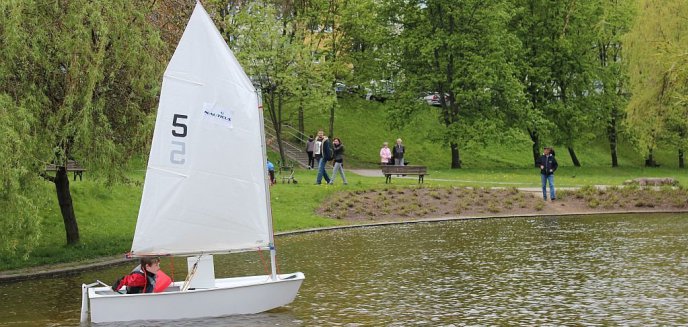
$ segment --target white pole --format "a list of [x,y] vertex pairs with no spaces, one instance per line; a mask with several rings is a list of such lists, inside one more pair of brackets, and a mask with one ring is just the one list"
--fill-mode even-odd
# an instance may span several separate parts
[[90,284],[82,284],[82,304],[80,320],[81,323],[88,323],[90,311],[88,294],[88,289],[95,286],[100,285],[107,287],[111,287],[110,286],[98,280],[95,282]]
[[[266,168],[264,168],[264,182],[266,193],[266,200],[268,219],[270,251],[271,273],[271,278],[273,281],[277,279],[276,266],[276,251],[274,241],[274,232],[273,227],[271,206],[270,197],[270,189],[268,173]],[[260,89],[256,87],[256,94],[258,103],[261,137],[261,144],[263,151],[263,165],[266,165],[267,159],[267,146],[265,137],[262,98],[262,94]]]
[[82,323],[87,323],[88,321],[89,316],[88,299],[88,287],[86,284],[82,284],[82,303],[80,321]]

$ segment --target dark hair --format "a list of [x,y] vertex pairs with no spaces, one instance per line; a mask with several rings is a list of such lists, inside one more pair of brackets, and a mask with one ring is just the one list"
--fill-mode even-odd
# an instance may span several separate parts
[[339,141],[340,146],[342,144],[341,140],[337,137],[336,136],[333,140],[333,143],[335,141]]
[[161,260],[157,257],[142,257],[140,260],[141,268],[144,269],[145,269],[146,266],[150,266],[156,263],[159,263],[160,261]]

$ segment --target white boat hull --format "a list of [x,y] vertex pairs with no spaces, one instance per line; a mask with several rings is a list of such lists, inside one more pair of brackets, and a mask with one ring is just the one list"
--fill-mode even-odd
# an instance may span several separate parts
[[214,288],[183,291],[167,291],[181,287],[182,282],[173,283],[165,292],[148,294],[117,294],[107,287],[88,288],[88,295],[91,322],[95,323],[119,321],[146,320],[169,320],[224,316],[240,314],[252,314],[262,312],[291,303],[294,299],[305,277],[301,272],[290,274],[280,274],[274,282],[269,275],[216,279]]

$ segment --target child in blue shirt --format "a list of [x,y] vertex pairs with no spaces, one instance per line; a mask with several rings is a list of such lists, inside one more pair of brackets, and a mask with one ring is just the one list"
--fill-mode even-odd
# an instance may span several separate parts
[[267,168],[269,175],[271,185],[276,183],[275,175],[275,171],[274,166],[268,159],[267,162]]

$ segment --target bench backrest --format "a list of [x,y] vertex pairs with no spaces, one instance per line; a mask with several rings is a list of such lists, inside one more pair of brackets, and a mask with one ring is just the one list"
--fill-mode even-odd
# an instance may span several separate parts
[[[85,171],[86,169],[81,166],[78,161],[74,160],[68,160],[66,168],[67,171]],[[48,171],[55,171],[60,167],[55,164],[47,164],[45,170]]]
[[386,165],[382,165],[381,167],[383,174],[427,174],[427,166],[412,166],[410,165],[406,166]]

